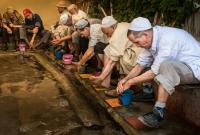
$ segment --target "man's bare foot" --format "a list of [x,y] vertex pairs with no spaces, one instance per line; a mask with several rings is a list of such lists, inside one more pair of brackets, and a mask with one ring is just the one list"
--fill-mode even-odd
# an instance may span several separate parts
[[102,80],[99,76],[95,77],[97,76],[92,76],[90,79],[93,83],[99,86],[103,86],[100,84],[103,82],[103,78]]
[[110,82],[109,83],[105,81],[104,80],[101,84],[102,87],[109,89],[111,89]]

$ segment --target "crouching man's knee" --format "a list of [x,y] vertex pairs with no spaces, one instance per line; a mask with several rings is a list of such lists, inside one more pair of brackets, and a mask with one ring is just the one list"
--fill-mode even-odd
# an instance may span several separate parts
[[155,81],[159,84],[161,84],[164,88],[170,95],[174,92],[175,88],[175,86],[179,85],[180,83],[180,76],[177,69],[178,69],[177,66],[178,63],[174,61],[164,61],[160,66],[158,75],[155,77]]

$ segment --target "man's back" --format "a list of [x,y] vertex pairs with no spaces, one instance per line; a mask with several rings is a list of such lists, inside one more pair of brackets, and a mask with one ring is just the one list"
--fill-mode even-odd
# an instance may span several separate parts
[[163,59],[170,60],[174,60],[182,62],[186,64],[191,67],[195,75],[199,80],[200,78],[200,44],[192,35],[185,31],[180,29],[168,27],[163,27],[157,26],[153,28],[153,30],[154,34],[152,47],[150,50],[155,58],[155,61],[159,61]]

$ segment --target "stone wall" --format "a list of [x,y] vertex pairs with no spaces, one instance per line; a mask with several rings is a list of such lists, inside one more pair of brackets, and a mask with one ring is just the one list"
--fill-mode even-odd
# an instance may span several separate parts
[[197,126],[200,127],[200,86],[184,85],[185,86],[180,86],[176,88],[176,92],[169,98],[168,105],[168,112],[171,112],[169,113],[174,114],[180,117]]
[[192,33],[193,37],[194,35],[200,42],[200,9],[195,13],[191,15],[191,16],[186,19],[184,29],[191,33]]

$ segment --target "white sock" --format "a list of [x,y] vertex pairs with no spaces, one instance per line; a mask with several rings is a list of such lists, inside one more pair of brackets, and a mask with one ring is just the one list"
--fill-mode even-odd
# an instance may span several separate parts
[[166,107],[166,103],[164,102],[156,101],[155,106],[155,107],[164,108]]

